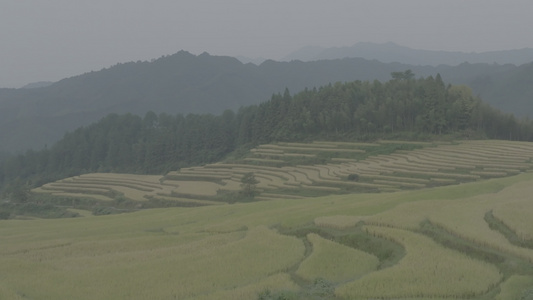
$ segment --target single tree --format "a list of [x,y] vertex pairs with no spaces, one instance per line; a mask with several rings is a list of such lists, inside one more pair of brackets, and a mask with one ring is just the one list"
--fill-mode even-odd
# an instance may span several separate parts
[[245,173],[241,180],[241,188],[242,188],[241,192],[243,196],[252,198],[257,195],[257,190],[256,186],[259,182],[255,177],[254,172]]

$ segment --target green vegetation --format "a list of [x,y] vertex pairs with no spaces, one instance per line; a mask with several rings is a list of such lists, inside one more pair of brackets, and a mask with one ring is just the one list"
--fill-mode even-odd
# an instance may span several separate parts
[[393,193],[340,195],[300,199],[284,199],[192,208],[172,208],[145,210],[128,214],[60,219],[0,220],[0,278],[0,298],[70,299],[141,299],[156,298],[201,299],[416,299],[504,299],[529,295],[533,275],[533,250],[514,245],[498,232],[490,229],[485,217],[485,213],[531,195],[533,174],[526,174],[443,187]]

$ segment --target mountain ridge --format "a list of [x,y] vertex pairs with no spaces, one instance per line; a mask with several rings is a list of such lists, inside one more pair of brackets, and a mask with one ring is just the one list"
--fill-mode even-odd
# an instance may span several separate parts
[[310,61],[328,59],[336,59],[348,57],[359,57],[371,60],[375,59],[382,62],[398,62],[415,65],[426,65],[437,66],[441,64],[455,66],[465,62],[474,63],[488,63],[521,65],[526,63],[533,62],[533,48],[527,48],[495,51],[475,52],[447,51],[414,49],[409,47],[401,46],[392,42],[382,43],[358,42],[351,46],[326,48],[320,47],[307,46],[293,52],[281,59],[285,61],[295,60]]
[[[391,73],[411,69],[417,77],[441,75],[445,83],[469,85],[484,100],[502,110],[522,116],[533,116],[533,105],[525,106],[533,92],[528,84],[520,84],[520,78],[532,78],[533,70],[526,65],[522,68],[513,65],[477,64],[464,63],[457,66],[419,66],[397,63],[387,63],[359,58],[349,58],[308,62],[297,61],[283,62],[268,60],[258,66],[250,63],[244,64],[235,58],[226,56],[213,56],[207,53],[194,55],[185,50],[150,61],[121,63],[110,67],[61,80],[49,86],[32,89],[0,89],[0,146],[4,151],[21,151],[29,148],[38,149],[61,138],[65,132],[94,122],[110,113],[128,113],[143,115],[148,111],[173,114],[204,113],[218,114],[227,109],[237,110],[241,107],[267,101],[273,94],[282,93],[286,87],[293,93],[337,82],[375,80],[386,81]],[[506,86],[512,86],[512,92],[506,91]],[[512,93],[514,98],[506,97],[506,93]],[[513,105],[515,97],[519,104]],[[519,75],[512,74],[520,71]]]

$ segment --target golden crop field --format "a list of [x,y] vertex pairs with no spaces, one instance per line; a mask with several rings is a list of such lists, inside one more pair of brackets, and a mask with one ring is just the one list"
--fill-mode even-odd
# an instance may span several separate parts
[[[150,209],[127,214],[60,219],[0,220],[0,299],[257,299],[262,292],[283,293],[297,299],[319,299],[318,293],[330,293],[319,297],[339,299],[518,299],[533,288],[533,249],[515,244],[502,232],[491,227],[485,217],[488,211],[525,241],[532,235],[531,202],[533,171],[516,175],[451,185],[386,193],[357,193],[308,198],[295,195],[284,198],[282,190],[263,192],[268,201],[187,208]],[[106,180],[101,189],[123,189],[179,199],[180,193],[170,193],[177,188],[203,188],[196,180],[187,180],[188,186],[173,178],[112,174],[90,174],[62,181],[90,188]],[[294,166],[275,167],[259,166],[267,179],[285,182],[303,177],[307,169]],[[241,173],[252,169],[241,165],[199,166],[205,177],[211,167],[217,175],[228,174],[234,169]],[[404,183],[430,184],[432,178],[414,177]],[[334,173],[329,165],[312,169],[318,177],[323,172]],[[219,181],[208,181],[203,193],[208,194],[212,185],[227,186]],[[329,285],[320,291],[313,283],[323,279]],[[377,180],[397,182],[393,172]],[[339,188],[325,185],[309,185],[318,189]],[[394,159],[385,156],[381,161],[394,164]],[[278,168],[294,174],[288,175],[277,174]],[[512,143],[496,142],[498,146],[512,147]],[[392,252],[397,253],[395,260],[387,257]],[[490,152],[490,145],[483,145],[484,152]],[[231,177],[230,181],[238,184],[238,177]],[[414,151],[428,151],[432,148],[423,148]]]
[[377,269],[379,262],[378,258],[372,255],[362,251],[345,246],[323,238],[316,234],[308,234],[307,239],[312,243],[312,251],[311,255],[301,262],[298,269],[295,274],[310,281],[320,277],[333,282],[342,282],[357,279]]
[[[110,216],[90,216],[90,210],[70,210],[85,217],[53,220],[0,220],[0,299],[256,299],[266,291],[286,295],[287,299],[447,299],[518,299],[533,289],[533,200],[533,143],[501,141],[464,141],[453,143],[421,143],[382,141],[372,143],[316,142],[311,143],[282,143],[258,146],[240,161],[223,162],[173,171],[164,176],[101,173],[76,176],[47,184],[32,191],[56,197],[90,199],[104,203],[119,203],[124,200],[141,204],[156,201],[194,207],[155,209]],[[257,202],[227,205],[227,199],[241,190],[241,178],[251,171],[259,182]],[[417,145],[416,149],[383,154],[376,150],[398,144]],[[314,282],[328,283],[320,292],[330,294],[318,296]],[[305,163],[324,158],[329,158],[323,163]]]
[[482,295],[501,281],[502,276],[495,266],[479,261],[474,260],[463,254],[445,248],[435,243],[431,239],[411,232],[393,228],[379,227],[368,227],[369,231],[373,234],[387,238],[403,245],[406,249],[407,255],[396,265],[386,269],[374,272],[360,279],[338,286],[336,293],[343,298],[365,299],[382,297],[389,298],[426,297],[453,297],[462,298]]
[[[390,141],[379,141],[374,143],[324,142],[317,141],[310,143],[284,143],[261,145],[251,150],[248,156],[241,161],[210,164],[203,166],[186,168],[170,172],[166,176],[117,174],[88,174],[62,180],[37,188],[34,192],[51,194],[55,196],[90,198],[102,201],[123,198],[140,202],[152,199],[174,200],[185,205],[204,205],[210,203],[197,201],[220,201],[220,194],[238,192],[241,188],[241,178],[251,171],[259,182],[257,185],[259,192],[266,193],[285,191],[286,195],[323,195],[329,193],[378,192],[397,191],[403,189],[416,189],[510,176],[533,169],[533,147],[530,143],[499,141],[463,141],[455,143],[441,143]],[[371,152],[391,145],[418,146],[413,150],[398,150],[390,154],[372,154]],[[319,158],[324,155],[331,158],[326,164],[291,164],[292,160]],[[267,200],[272,198],[262,195],[258,199]]]

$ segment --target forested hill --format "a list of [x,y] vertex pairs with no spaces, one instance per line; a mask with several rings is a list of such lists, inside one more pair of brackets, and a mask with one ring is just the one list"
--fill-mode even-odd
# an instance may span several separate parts
[[0,183],[4,184],[18,178],[36,185],[59,178],[90,172],[163,173],[186,166],[203,164],[217,161],[239,148],[276,141],[335,140],[351,141],[384,138],[416,139],[441,137],[446,134],[456,138],[478,138],[482,137],[533,141],[533,121],[517,120],[511,115],[495,110],[474,96],[468,87],[445,85],[440,76],[414,79],[411,71],[392,73],[394,79],[384,83],[377,81],[358,81],[341,84],[328,85],[318,89],[306,90],[291,96],[288,90],[281,94],[274,94],[270,100],[260,104],[241,108],[237,113],[229,110],[220,115],[202,114],[179,115],[147,113],[144,118],[130,114],[111,114],[94,124],[75,130],[51,147],[41,151],[30,151],[6,161],[0,165]]
[[227,109],[237,109],[242,106],[257,104],[270,98],[273,93],[282,92],[287,87],[293,93],[339,81],[344,82],[358,80],[389,80],[391,72],[411,69],[418,76],[441,74],[445,82],[455,84],[466,84],[472,87],[475,95],[479,95],[486,101],[505,111],[514,113],[520,116],[533,116],[533,107],[531,103],[533,72],[531,64],[518,67],[513,65],[463,64],[455,67],[445,66],[434,67],[426,66],[413,66],[396,63],[384,63],[357,58],[303,62],[299,61],[285,62],[267,61],[260,65],[244,64],[231,57],[212,56],[206,53],[196,56],[182,50],[174,55],[165,56],[150,62],[134,62],[121,64],[105,69],[62,80],[47,87],[28,89],[0,89],[0,150],[18,151],[30,148],[40,149],[46,144],[50,145],[61,138],[65,131],[95,122],[109,113],[130,113],[143,116],[147,111],[164,112],[171,114],[204,113],[220,113]]

